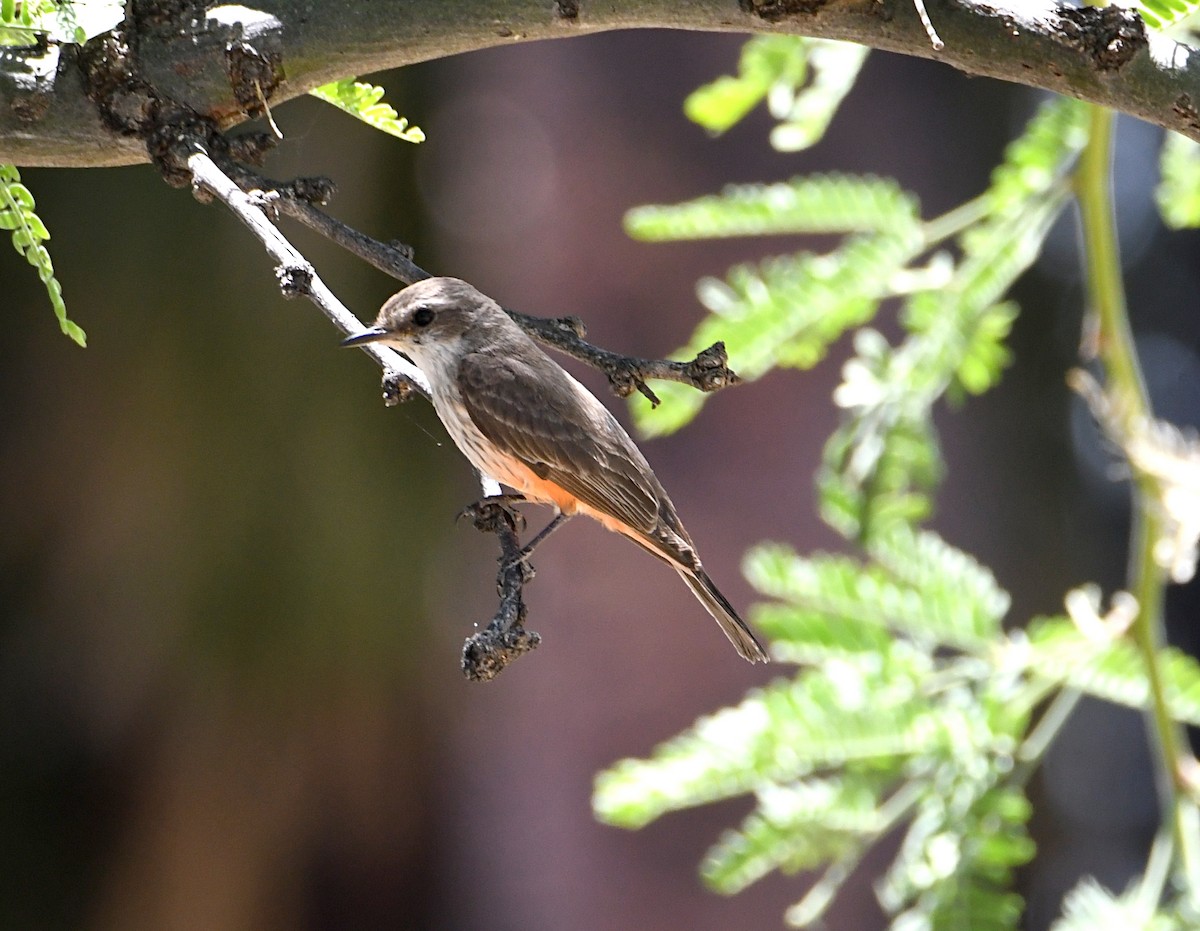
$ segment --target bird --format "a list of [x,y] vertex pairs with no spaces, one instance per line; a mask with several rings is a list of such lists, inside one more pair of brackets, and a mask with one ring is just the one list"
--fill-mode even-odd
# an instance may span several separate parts
[[673,568],[712,617],[742,657],[752,663],[769,661],[766,651],[704,569],[691,538],[679,518],[674,505],[638,447],[605,406],[592,393],[552,359],[509,316],[498,303],[461,279],[431,276],[403,288],[384,302],[373,326],[342,340],[343,347],[379,343],[400,351],[421,370],[429,381],[432,405],[455,444],[479,472],[514,490],[529,501],[554,507],[556,516],[522,551],[525,555],[571,515],[582,514],[625,536]]

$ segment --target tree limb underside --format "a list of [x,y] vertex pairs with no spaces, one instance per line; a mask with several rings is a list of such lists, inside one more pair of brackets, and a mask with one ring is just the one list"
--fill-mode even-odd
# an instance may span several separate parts
[[328,81],[496,45],[627,28],[650,27],[708,31],[791,33],[852,41],[881,49],[943,61],[965,72],[1038,87],[1099,103],[1200,140],[1200,59],[1183,46],[1156,37],[1152,48],[1139,16],[1131,9],[1041,5],[1041,0],[1007,0],[1012,4],[927,0],[926,7],[946,47],[934,50],[911,0],[619,0],[603,4],[576,0],[359,0],[352,2],[277,0],[246,6],[206,4],[195,0],[131,0],[125,21],[118,31],[94,38],[84,48],[66,47],[56,60],[36,57],[44,53],[7,49],[0,57],[0,161],[29,166],[99,167],[148,161],[146,141],[165,113],[191,112],[227,129],[261,113],[263,100],[273,106]]

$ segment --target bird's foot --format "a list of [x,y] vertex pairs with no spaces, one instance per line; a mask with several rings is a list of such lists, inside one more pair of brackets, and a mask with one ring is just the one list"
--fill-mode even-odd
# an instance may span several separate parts
[[526,527],[525,517],[512,506],[525,500],[524,496],[519,494],[506,494],[482,498],[462,509],[456,519],[469,518],[475,527],[482,532],[496,533],[505,528],[516,535]]
[[381,383],[382,396],[385,406],[394,407],[411,399],[418,391],[410,380],[399,372],[389,370],[384,373]]

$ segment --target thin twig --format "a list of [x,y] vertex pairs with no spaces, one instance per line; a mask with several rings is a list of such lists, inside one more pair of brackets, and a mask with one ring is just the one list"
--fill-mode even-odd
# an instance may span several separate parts
[[944,50],[945,44],[938,34],[933,24],[925,5],[924,0],[914,0],[914,4],[918,14],[921,23],[930,41],[932,48],[936,51]]
[[235,163],[228,167],[229,174],[245,191],[261,191],[269,200],[274,210],[310,228],[383,272],[407,285],[432,276],[413,262],[410,250],[401,244],[379,242],[319,209],[330,200],[337,188],[328,178],[302,178],[287,182],[276,181]]
[[[277,262],[276,275],[285,297],[306,296],[346,335],[363,331],[365,325],[338,300],[316,273],[312,266],[264,215],[261,202],[245,192],[218,166],[199,142],[194,142],[183,159],[193,178],[193,189],[198,197],[214,196],[227,206],[254,234]],[[427,398],[431,394],[428,381],[420,370],[398,353],[377,344],[366,344],[361,348],[380,365],[386,378],[404,382]]]
[[646,383],[647,379],[671,380],[690,385],[704,392],[712,392],[738,383],[741,378],[727,366],[728,357],[723,342],[717,342],[687,362],[647,359],[622,355],[593,345],[585,341],[582,323],[575,317],[541,318],[528,316],[506,308],[506,312],[528,333],[539,341],[606,373],[614,393],[626,398],[636,390],[645,396],[655,408],[661,402]]
[[[713,392],[737,383],[741,380],[727,365],[728,358],[723,342],[715,343],[688,362],[640,358],[619,354],[586,342],[583,323],[577,317],[539,318],[505,308],[506,313],[536,340],[604,372],[617,396],[628,397],[636,389],[657,407],[659,400],[646,382],[653,379],[681,382],[704,392]],[[231,166],[230,173],[246,191],[263,191],[275,210],[309,227],[385,273],[408,285],[432,276],[414,262],[408,249],[398,243],[384,243],[367,236],[318,209],[333,193],[332,184],[324,179],[307,179],[286,183],[277,182],[240,166]]]

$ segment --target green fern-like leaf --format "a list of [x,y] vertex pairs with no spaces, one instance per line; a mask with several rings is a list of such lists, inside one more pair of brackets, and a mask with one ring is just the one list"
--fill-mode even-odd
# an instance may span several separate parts
[[[757,266],[744,265],[733,268],[724,282],[706,278],[699,286],[700,299],[714,314],[702,322],[681,354],[690,357],[719,339],[725,342],[732,366],[745,379],[756,379],[777,365],[805,368],[820,362],[830,344],[849,328],[870,318],[889,291],[891,276],[921,250],[921,239],[914,230],[907,235],[878,234],[853,237],[833,253],[821,256],[808,253],[766,260]],[[669,433],[688,422],[700,409],[708,396],[682,385],[665,384],[660,395],[664,403],[655,408],[635,400],[633,408],[638,427],[647,434]]]
[[1012,931],[1018,927],[1023,905],[1020,896],[1010,891],[1015,869],[1031,859],[1035,850],[1024,829],[1032,809],[1021,792],[999,785],[995,760],[980,755],[981,766],[973,769],[960,763],[941,766],[930,791],[924,795],[895,860],[876,887],[881,906],[894,917],[892,928],[910,927],[927,928],[933,931],[959,931],[964,928],[982,931]]
[[813,39],[809,55],[809,66],[812,71],[812,82],[800,89],[776,84],[768,98],[770,112],[780,123],[770,133],[770,144],[779,151],[792,152],[810,147],[822,138],[842,101],[852,88],[869,51],[865,46],[828,40]]
[[80,327],[68,318],[60,282],[55,276],[51,258],[43,243],[51,238],[49,232],[35,212],[35,203],[32,194],[20,181],[20,176],[15,166],[0,163],[0,230],[10,231],[13,246],[36,271],[46,290],[62,332],[82,347],[86,345],[86,335]]
[[856,656],[872,656],[889,647],[887,627],[871,624],[847,624],[841,616],[817,611],[790,604],[773,603],[756,606],[751,614],[755,624],[772,642],[776,657],[785,662],[812,665],[841,660]]
[[[1035,675],[1057,684],[1067,685],[1102,699],[1135,708],[1149,708],[1150,698],[1144,661],[1133,644],[1127,638],[1111,642],[1088,639],[1065,617],[1036,620],[1028,629],[1029,668]],[[1160,665],[1170,714],[1179,722],[1200,726],[1200,662],[1172,647],[1161,652]]]
[[1136,886],[1123,895],[1115,895],[1104,888],[1093,878],[1085,877],[1065,896],[1063,904],[1063,916],[1051,925],[1051,931],[1182,931],[1186,926],[1174,916],[1159,912],[1154,907],[1156,898],[1142,895]]
[[845,664],[806,671],[794,682],[777,683],[752,694],[739,705],[701,720],[690,730],[658,748],[650,760],[624,760],[598,776],[592,804],[599,819],[624,827],[639,827],[669,811],[743,794],[770,785],[808,777],[816,768],[869,760],[878,772],[895,771],[903,758],[928,751],[947,738],[937,715],[918,695],[925,666],[908,664],[899,654],[881,668],[877,658],[860,666]]
[[[995,385],[1011,358],[1006,341],[1019,310],[1015,302],[1003,301],[995,304],[979,303],[990,294],[1003,294],[1016,280],[1036,255],[1033,236],[1026,243],[1030,250],[1021,256],[1011,243],[996,242],[995,264],[990,266],[983,259],[972,260],[961,268],[956,276],[958,290],[920,293],[905,304],[903,320],[912,331],[927,333],[928,341],[911,349],[911,354],[925,356],[930,366],[919,370],[925,376],[922,394],[933,403],[949,391],[954,398],[960,390],[970,394],[981,394]],[[971,280],[977,271],[985,280]]]
[[[814,365],[846,328],[859,327],[835,400],[846,416],[826,447],[818,482],[823,516],[867,551],[866,563],[835,555],[801,558],[784,546],[759,547],[746,557],[746,577],[774,602],[753,609],[778,658],[801,666],[793,683],[776,683],[657,749],[650,760],[621,762],[598,779],[594,803],[600,817],[634,827],[674,809],[753,792],[757,805],[738,830],[725,834],[706,860],[703,875],[719,891],[736,892],[770,872],[826,866],[826,872],[787,916],[796,925],[818,920],[860,858],[881,837],[908,821],[903,845],[877,892],[896,929],[1012,931],[1019,924],[1022,902],[1012,889],[1013,871],[1032,856],[1022,770],[1012,766],[1036,706],[1064,684],[1132,705],[1146,701],[1136,655],[1123,644],[1090,651],[1058,643],[1044,631],[1008,641],[1001,626],[1010,601],[986,568],[915,524],[928,514],[941,467],[932,409],[943,398],[985,391],[996,383],[1009,357],[1006,341],[1017,311],[1007,294],[1038,253],[1050,226],[1067,203],[1072,170],[1087,136],[1085,106],[1064,99],[1043,107],[1009,147],[985,194],[934,220],[921,222],[915,199],[887,180],[833,176],[795,179],[785,184],[738,186],[685,204],[640,208],[626,217],[631,234],[647,239],[819,233],[849,234],[829,255],[801,254],[733,268],[725,281],[704,280],[698,294],[710,312],[684,353],[723,339],[735,370],[752,379],[776,367]],[[772,38],[748,47],[741,72],[696,96],[714,131],[727,128],[765,97],[778,120],[772,142],[781,147],[806,145],[819,136],[862,59],[859,51]],[[1200,706],[1200,667],[1184,657],[1165,656],[1172,707],[1183,721]],[[659,411],[638,413],[642,428],[663,432],[688,420],[704,397],[670,384]],[[903,336],[895,346],[867,324],[885,298],[903,296]],[[840,76],[830,62],[854,58]],[[957,249],[926,255],[952,239]]]
[[879,811],[880,780],[849,774],[840,778],[807,780],[788,786],[767,786],[758,792],[758,807],[736,831],[726,832],[706,857],[700,872],[708,884],[723,894],[735,894],[775,870],[791,874],[840,857],[889,827]]
[[418,126],[409,126],[407,119],[399,116],[394,108],[381,99],[385,92],[383,88],[349,77],[309,90],[312,96],[337,107],[376,129],[408,142],[417,143],[424,141],[426,135]]
[[684,102],[684,111],[688,118],[713,133],[723,133],[742,119],[762,101],[774,87],[792,88],[804,82],[808,73],[808,57],[812,40],[802,37],[778,36],[760,36],[746,42],[742,49],[738,76],[723,76],[693,92]]
[[774,723],[769,708],[772,695],[785,696],[792,686],[779,683],[747,697],[741,704],[701,719],[689,730],[657,748],[651,760],[623,760],[597,777],[592,807],[600,819],[622,827],[638,828],[669,811],[746,793],[775,775],[786,778],[804,775],[806,768],[796,760],[785,774],[771,730]]
[[1173,132],[1166,132],[1163,141],[1160,168],[1161,178],[1155,192],[1155,198],[1164,223],[1172,229],[1192,228],[1200,226],[1200,144]]
[[828,40],[788,36],[759,36],[743,45],[738,76],[724,76],[692,93],[684,103],[687,117],[715,134],[723,133],[742,119],[761,102],[766,100],[772,115],[780,122],[771,135],[772,145],[783,151],[793,151],[810,146],[820,139],[840,104],[854,83],[868,51],[865,47]]
[[992,171],[990,187],[984,196],[992,213],[1003,215],[1021,209],[1031,201],[1055,189],[1070,170],[1087,140],[1088,105],[1080,101],[1059,96],[1043,105],[1029,122],[1022,134],[1007,145],[1002,162]]
[[0,5],[0,46],[18,46],[31,44],[39,34],[44,36],[47,31],[43,22],[47,15],[54,12],[55,4],[44,0],[1,0]]
[[1065,185],[1028,201],[1023,210],[1003,215],[994,222],[980,224],[967,231],[960,239],[964,256],[949,285],[945,290],[955,298],[952,310],[960,316],[976,316],[1001,299],[1012,285],[1037,257],[1050,227],[1068,201],[1068,191]]
[[1003,341],[1016,309],[999,301],[1036,257],[1051,225],[1066,203],[1065,186],[1053,193],[1030,197],[1023,210],[1011,209],[972,229],[963,239],[964,257],[943,289],[918,293],[907,301],[902,318],[911,335],[895,350],[877,333],[861,330],[856,339],[857,356],[844,367],[844,380],[834,397],[850,417],[827,444],[819,484],[822,513],[840,532],[863,539],[895,522],[922,518],[928,507],[927,491],[937,479],[937,457],[932,421],[932,406],[954,387],[977,392],[993,385],[1008,355]]
[[[1021,790],[1004,783],[1011,770],[1011,756],[1027,724],[1027,718],[996,716],[986,710],[975,688],[950,688],[937,700],[938,718],[945,735],[942,753],[925,759],[921,793],[906,835],[891,866],[876,886],[877,896],[885,911],[894,917],[893,927],[920,927],[949,931],[965,928],[1005,931],[1016,928],[1021,911],[1021,899],[1010,891],[1013,870],[1033,857],[1033,847],[1024,830],[1031,809]],[[997,722],[1012,730],[996,730]]]
[[29,29],[37,29],[42,18],[56,10],[57,4],[49,0],[5,0],[0,5],[0,22],[7,26],[14,26]]
[[41,38],[60,43],[82,43],[92,36],[110,29],[119,22],[123,14],[123,0],[87,0],[83,2],[62,0],[0,0],[0,46],[29,46]]
[[931,492],[941,480],[942,467],[936,435],[930,420],[893,416],[896,412],[884,411],[881,417],[850,421],[834,433],[826,443],[817,477],[818,501],[822,519],[845,537],[867,543],[876,532],[900,524],[916,524],[928,518],[932,511]]
[[908,301],[901,318],[909,330],[922,338],[913,340],[900,352],[913,357],[904,361],[903,369],[914,374],[909,384],[918,398],[931,405],[953,386],[976,394],[993,386],[1009,356],[1004,343],[1017,312],[1016,305],[1001,300],[1037,257],[1051,226],[1068,201],[1066,188],[1045,195],[1021,212],[978,226],[963,237],[964,257],[945,289],[918,293]]
[[1161,31],[1177,25],[1195,14],[1200,8],[1200,4],[1191,0],[1138,0],[1136,6],[1144,21],[1150,28]]
[[968,554],[951,546],[932,531],[917,531],[909,524],[897,523],[872,538],[867,551],[888,576],[919,594],[925,619],[924,632],[935,637],[940,644],[967,649],[979,649],[993,642],[1002,632],[1001,622],[1010,607],[1010,597],[997,583],[993,574]]
[[878,655],[890,649],[889,632],[901,624],[890,610],[897,599],[877,593],[878,578],[865,580],[869,569],[851,559],[833,556],[800,557],[787,546],[770,544],[757,546],[744,557],[743,570],[749,581],[761,592],[782,601],[755,607],[754,618],[771,640],[779,658],[789,662],[817,664],[842,659]]
[[883,649],[887,632],[901,633],[920,642],[969,650],[982,650],[1001,633],[1000,622],[1008,607],[1009,597],[996,584],[991,574],[966,554],[950,546],[931,532],[917,532],[899,523],[872,540],[871,551],[877,564],[862,565],[843,557],[820,556],[803,559],[783,545],[758,546],[746,556],[744,574],[758,590],[786,602],[757,610],[755,616],[770,636],[781,658],[797,662],[816,662]]
[[795,178],[786,183],[730,186],[719,194],[672,206],[642,206],[628,212],[625,219],[626,229],[634,238],[658,241],[724,237],[812,233],[893,232],[915,231],[920,220],[916,198],[890,179],[832,174]]
[[[940,478],[941,466],[936,437],[929,408],[946,376],[938,381],[936,368],[915,368],[910,353],[892,349],[880,334],[872,330],[860,330],[855,337],[856,356],[844,368],[844,380],[834,397],[848,412],[848,418],[826,443],[817,482],[821,517],[847,537],[867,542],[874,532],[897,523],[915,523],[925,518],[931,508],[929,494]],[[912,383],[925,383],[924,391]]]
[[1005,342],[1020,310],[1014,301],[1003,301],[979,311],[972,320],[973,328],[966,333],[966,344],[955,373],[956,384],[970,394],[977,395],[982,394],[997,384],[1001,373],[1011,361],[1011,354]]

